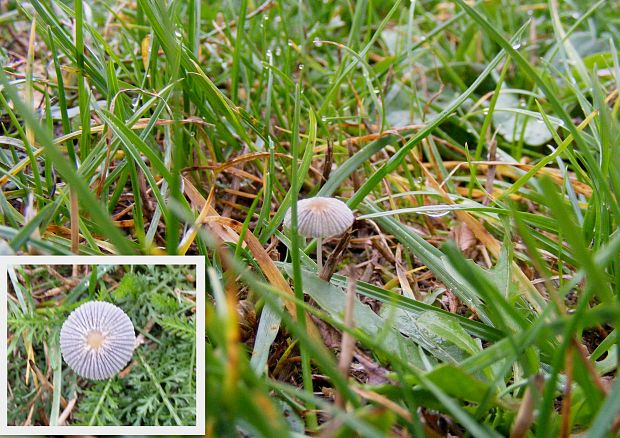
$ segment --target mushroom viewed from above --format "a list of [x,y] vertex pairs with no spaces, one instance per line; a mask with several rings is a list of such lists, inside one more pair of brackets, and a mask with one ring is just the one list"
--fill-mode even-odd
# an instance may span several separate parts
[[134,327],[130,319],[125,312],[118,307],[110,303],[101,301],[91,301],[83,304],[72,312],[62,326],[60,334],[60,343],[62,356],[66,363],[79,375],[87,379],[100,380],[108,379],[122,370],[131,359],[136,341]]
[[[342,234],[354,223],[354,215],[350,208],[343,202],[335,198],[325,197],[315,197],[298,201],[297,206],[297,229],[299,234],[303,236],[317,238],[317,263],[319,270],[322,268],[322,239],[326,237],[330,237]],[[286,214],[284,220],[284,227],[291,229],[291,210],[289,209]]]

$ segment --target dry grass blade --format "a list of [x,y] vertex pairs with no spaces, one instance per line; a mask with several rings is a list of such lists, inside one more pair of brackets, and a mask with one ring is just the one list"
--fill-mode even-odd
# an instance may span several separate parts
[[583,364],[591,378],[596,387],[600,390],[603,395],[608,395],[609,391],[608,387],[603,380],[599,375],[591,360],[587,356],[587,352],[584,346],[578,342],[573,338],[571,342],[577,354],[577,356]]
[[511,430],[510,438],[524,438],[534,421],[534,412],[538,397],[538,395],[543,388],[544,380],[543,375],[536,375],[526,390],[516,417]]
[[[222,217],[215,211],[190,182],[190,181],[184,178],[184,186],[185,192],[195,206],[201,208],[201,212],[196,222],[204,225],[220,239],[225,242],[239,243],[240,234],[243,228],[243,224],[233,219]],[[289,284],[268,254],[262,245],[250,230],[247,230],[245,234],[245,243],[257,262],[263,273],[273,286],[294,298],[294,293]],[[320,339],[319,331],[310,318],[306,318],[309,333],[313,339]],[[293,302],[286,300],[284,305],[293,318],[296,318],[296,308]],[[184,246],[189,245],[186,241]],[[216,224],[220,226],[213,226]]]
[[[342,258],[344,252],[348,247],[352,237],[353,231],[352,229],[349,229],[340,239],[335,249],[329,256],[324,265],[321,269],[319,277],[325,281],[329,281],[335,272],[339,263]],[[355,228],[355,222],[353,226]]]
[[69,400],[69,401],[63,411],[58,418],[58,426],[63,426],[68,418],[70,416],[77,401],[77,396]]
[[[274,286],[294,298],[294,293],[290,286],[258,240],[248,229],[245,234],[245,242],[249,251],[251,252],[260,268],[263,273]],[[228,237],[231,230],[239,234],[243,228],[243,224],[235,220],[217,215],[204,217],[203,223],[209,230],[221,238]],[[318,330],[309,317],[307,317],[308,331],[313,339],[321,339]],[[295,304],[291,301],[285,300],[284,304],[288,312],[296,319],[296,309]],[[239,237],[235,240],[224,240],[231,242],[238,243]]]
[[[25,157],[9,170],[4,175],[0,176],[0,186],[4,185],[9,181],[11,177],[14,177],[24,170],[31,162],[30,157]],[[157,120],[154,126],[167,126],[175,123],[190,124],[206,124],[203,120],[194,117],[178,121],[170,120]],[[82,134],[82,130],[79,129],[68,134],[55,138],[53,142],[54,145],[60,145],[66,142],[79,138]],[[152,120],[148,118],[141,118],[128,129],[139,130],[146,128]],[[98,134],[102,133],[107,129],[107,125],[95,125],[90,127],[90,134]],[[45,148],[34,149],[32,154],[33,158],[37,158],[45,153]]]
[[[356,340],[349,332],[343,332],[341,342],[341,350],[338,364],[338,368],[345,378],[348,378],[349,370],[353,356]],[[353,316],[354,310],[354,303],[356,292],[356,283],[353,277],[354,273],[352,267],[349,271],[350,276],[347,286],[346,305],[344,319],[344,325],[352,330],[354,326]],[[336,405],[345,408],[345,400],[340,392],[336,392]]]
[[[499,257],[501,250],[501,245],[486,229],[482,223],[469,213],[465,211],[454,210],[454,213],[459,221],[464,222],[474,235],[487,249],[495,258]],[[533,286],[531,282],[516,263],[512,261],[511,269],[514,280],[522,287],[525,296],[539,314],[545,305],[545,301],[538,290]],[[455,205],[454,201],[431,174],[414,155],[415,158],[433,188],[438,191],[446,204]]]
[[395,403],[388,398],[382,395],[375,392],[359,388],[354,387],[353,389],[355,393],[356,393],[365,399],[376,403],[394,412],[401,417],[407,421],[411,421],[412,414],[401,406]]
[[416,295],[409,282],[407,275],[406,269],[402,259],[402,247],[398,244],[396,252],[396,261],[395,266],[398,280],[402,290],[403,294],[409,298],[419,300],[422,298],[418,294]]

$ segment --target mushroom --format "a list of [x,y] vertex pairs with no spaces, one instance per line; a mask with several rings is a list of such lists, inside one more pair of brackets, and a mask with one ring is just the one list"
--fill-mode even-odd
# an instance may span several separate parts
[[[322,268],[322,239],[328,237],[339,235],[345,232],[354,223],[354,215],[350,208],[343,202],[335,198],[325,197],[315,197],[298,201],[297,205],[298,233],[305,237],[317,238],[317,251],[316,256],[319,272]],[[291,227],[291,210],[289,209],[286,214],[284,220],[284,225],[287,229]]]
[[102,380],[110,378],[123,369],[130,360],[132,356],[136,341],[134,327],[130,319],[125,312],[118,307],[110,303],[101,301],[91,301],[83,304],[72,312],[62,326],[60,334],[60,343],[62,356],[66,363],[79,375],[86,378],[96,380]]

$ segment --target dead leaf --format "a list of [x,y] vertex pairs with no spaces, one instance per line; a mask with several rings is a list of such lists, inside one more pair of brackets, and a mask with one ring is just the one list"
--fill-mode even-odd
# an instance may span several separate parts
[[474,235],[465,223],[460,223],[453,231],[453,238],[457,246],[464,254],[468,255],[475,246],[477,242],[476,238]]

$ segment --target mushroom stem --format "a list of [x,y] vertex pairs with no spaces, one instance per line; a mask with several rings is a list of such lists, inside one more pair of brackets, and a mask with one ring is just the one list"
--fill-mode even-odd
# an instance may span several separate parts
[[323,266],[322,259],[322,237],[318,237],[317,240],[316,259],[317,257],[317,266],[319,274],[322,270],[322,264]]

